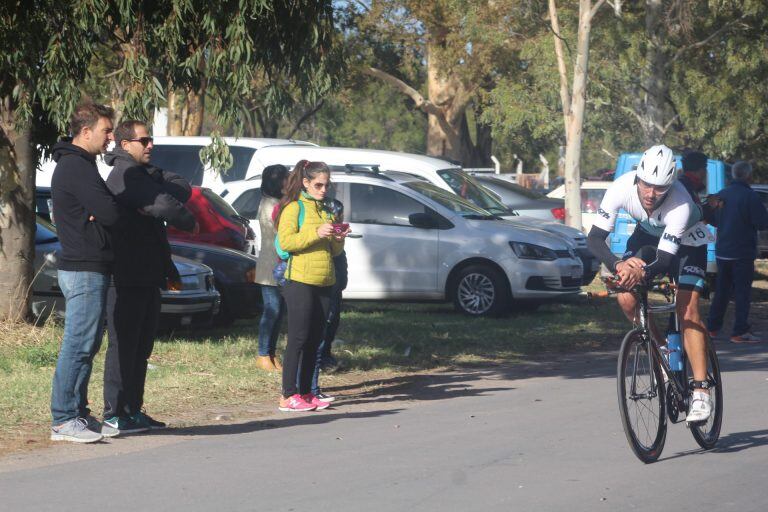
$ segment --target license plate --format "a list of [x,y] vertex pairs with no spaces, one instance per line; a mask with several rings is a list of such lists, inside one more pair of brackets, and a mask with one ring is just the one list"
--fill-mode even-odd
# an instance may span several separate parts
[[182,316],[180,320],[180,325],[187,326],[185,325],[190,325],[192,322],[192,317],[187,315],[188,316]]

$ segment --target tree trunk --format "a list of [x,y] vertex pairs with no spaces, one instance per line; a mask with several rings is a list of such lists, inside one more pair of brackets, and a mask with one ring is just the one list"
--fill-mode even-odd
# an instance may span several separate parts
[[177,89],[169,88],[168,97],[167,128],[167,134],[170,136],[175,136],[183,134],[183,115],[182,111],[184,103],[181,99]]
[[5,107],[12,105],[9,98],[4,98],[0,122],[0,320],[22,321],[29,320],[35,250],[34,241],[35,226],[34,195],[36,162],[31,144],[29,126],[15,131],[13,113]]
[[187,116],[184,125],[183,135],[188,136],[197,136],[202,134],[205,108],[205,86],[202,86],[200,91],[189,91],[186,96]]
[[429,102],[439,108],[439,112],[428,112],[427,146],[426,151],[428,155],[434,156],[445,157],[469,167],[479,166],[490,160],[490,153],[484,158],[480,155],[472,141],[467,121],[466,110],[469,104],[467,91],[457,76],[453,75],[444,76],[438,63],[429,50],[428,43],[427,54],[427,83]]
[[664,18],[664,5],[662,0],[646,0],[646,6],[645,27],[648,44],[646,52],[646,67],[642,83],[643,93],[637,97],[642,100],[642,107],[637,111],[641,113],[643,134],[646,147],[658,144],[664,135],[666,122],[665,109],[666,97],[669,86],[668,77],[666,72],[668,56],[664,49],[666,25]]
[[200,91],[190,91],[186,92],[182,90],[171,88],[168,94],[168,117],[167,132],[169,136],[186,136],[201,135],[203,124],[205,108],[204,102],[205,96],[205,87]]
[[592,11],[591,0],[580,0],[578,33],[576,57],[572,87],[569,125],[567,129],[567,142],[565,160],[565,195],[566,225],[582,230],[581,200],[580,193],[580,167],[581,149],[586,102],[586,92],[588,73],[589,39],[591,29]]

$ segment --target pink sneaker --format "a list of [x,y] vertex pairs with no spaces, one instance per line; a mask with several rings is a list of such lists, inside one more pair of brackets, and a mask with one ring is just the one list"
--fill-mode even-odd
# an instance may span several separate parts
[[319,399],[318,397],[311,393],[306,394],[300,397],[306,402],[312,405],[317,410],[322,410],[327,408],[331,405],[329,402],[325,402]]
[[295,394],[287,398],[281,398],[279,402],[279,410],[285,412],[306,412],[315,410],[317,406],[307,401],[301,396],[299,394]]

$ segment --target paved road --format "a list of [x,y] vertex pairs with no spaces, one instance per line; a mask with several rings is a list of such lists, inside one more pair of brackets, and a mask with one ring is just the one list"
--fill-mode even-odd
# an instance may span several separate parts
[[479,368],[435,375],[411,377],[388,383],[387,391],[355,397],[332,411],[296,416],[282,415],[243,425],[198,427],[187,431],[115,440],[98,446],[64,446],[0,461],[0,511],[137,510],[229,511],[234,510],[285,511],[588,511],[665,510],[768,511],[765,489],[768,473],[768,347],[724,347],[720,354],[724,371],[726,413],[720,445],[713,452],[701,452],[683,424],[671,426],[661,461],[645,466],[631,454],[622,431],[615,398],[615,354],[570,355],[553,362],[513,367]]

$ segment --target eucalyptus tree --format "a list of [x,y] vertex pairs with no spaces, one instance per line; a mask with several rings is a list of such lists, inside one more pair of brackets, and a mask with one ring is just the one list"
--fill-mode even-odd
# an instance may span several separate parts
[[[325,57],[330,51],[334,28],[332,0],[223,0],[216,2],[197,0],[168,0],[164,2],[120,0],[11,0],[0,3],[0,189],[0,318],[18,319],[27,316],[34,254],[34,175],[39,153],[66,131],[67,118],[80,98],[83,83],[102,83],[108,100],[116,102],[124,116],[149,119],[154,109],[172,90],[206,99],[204,107],[219,124],[231,124],[237,132],[241,127],[242,98],[249,94],[254,76],[266,76],[265,95],[278,97],[279,86],[271,84],[278,77],[289,77],[296,88],[310,98],[314,92],[326,89],[330,80]],[[89,71],[104,74],[89,77]],[[103,58],[102,65],[93,65]]]

